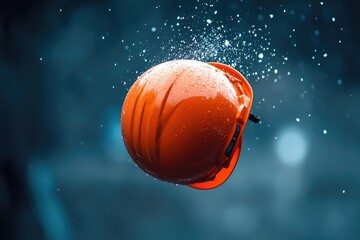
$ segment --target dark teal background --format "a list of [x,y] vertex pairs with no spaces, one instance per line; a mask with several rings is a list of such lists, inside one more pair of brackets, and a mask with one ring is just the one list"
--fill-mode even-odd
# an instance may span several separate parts
[[[0,4],[0,239],[104,240],[121,239],[268,239],[327,239],[360,239],[360,110],[359,9],[360,1],[294,1],[213,1],[214,7],[204,5],[205,1],[123,1],[107,0],[5,1]],[[200,191],[155,180],[136,167],[128,155],[121,139],[120,118],[122,103],[128,89],[140,74],[154,65],[166,60],[182,57],[197,58],[190,52],[200,46],[189,47],[180,41],[185,39],[191,44],[190,34],[210,33],[208,40],[216,42],[211,36],[211,29],[223,24],[231,33],[223,32],[224,40],[239,32],[245,32],[254,25],[263,29],[267,25],[266,35],[270,40],[255,38],[257,45],[248,49],[251,59],[241,59],[239,68],[252,85],[254,93],[253,111],[261,116],[262,124],[247,124],[243,138],[243,149],[236,169],[225,185],[210,191]],[[272,42],[262,64],[257,61],[258,52],[249,51],[266,42]],[[230,64],[242,54],[240,50],[220,53],[224,63]],[[295,129],[300,139],[289,138],[288,144],[278,145],[286,129]],[[179,23],[177,16],[185,17],[180,23],[193,29],[192,33],[181,27],[170,30],[169,25]],[[202,47],[206,54],[199,59],[205,61],[218,61]],[[288,162],[294,154],[304,154],[297,163]],[[240,24],[229,17],[238,15],[242,18]],[[305,144],[303,153],[299,153],[300,143]],[[272,49],[276,50],[276,56],[268,56]],[[210,17],[213,23],[206,27],[206,21]],[[285,158],[280,158],[279,151],[287,154]]]

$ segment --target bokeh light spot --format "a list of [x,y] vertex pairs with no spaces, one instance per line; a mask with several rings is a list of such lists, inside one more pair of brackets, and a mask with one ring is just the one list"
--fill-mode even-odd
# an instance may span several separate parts
[[308,150],[308,144],[304,135],[302,131],[295,127],[285,127],[278,135],[278,141],[276,141],[276,152],[279,160],[284,164],[290,166],[296,166],[300,164],[305,160]]

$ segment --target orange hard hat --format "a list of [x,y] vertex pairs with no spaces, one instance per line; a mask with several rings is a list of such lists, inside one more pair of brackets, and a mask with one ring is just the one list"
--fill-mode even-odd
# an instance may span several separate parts
[[137,79],[130,89],[123,104],[121,122],[123,138],[127,149],[133,160],[142,170],[158,179],[199,189],[209,189],[217,187],[228,179],[236,165],[241,151],[242,135],[249,116],[253,98],[252,89],[244,77],[237,71],[229,66],[219,63],[206,63],[194,60],[174,60],[157,65],[148,70]]

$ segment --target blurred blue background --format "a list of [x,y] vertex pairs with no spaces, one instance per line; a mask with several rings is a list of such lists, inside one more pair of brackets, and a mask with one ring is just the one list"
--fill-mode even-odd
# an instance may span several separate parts
[[[360,239],[360,123],[359,39],[360,1],[175,1],[157,0],[151,1],[79,0],[35,1],[5,0],[0,3],[0,198],[0,239],[40,239],[59,240],[82,239],[277,239]],[[262,117],[261,125],[249,124],[244,132],[242,153],[236,169],[228,181],[219,188],[209,191],[200,191],[155,180],[135,166],[123,145],[120,127],[120,115],[123,100],[130,86],[142,72],[161,62],[176,58],[187,58],[231,64],[242,72],[253,86],[254,96],[253,111]]]

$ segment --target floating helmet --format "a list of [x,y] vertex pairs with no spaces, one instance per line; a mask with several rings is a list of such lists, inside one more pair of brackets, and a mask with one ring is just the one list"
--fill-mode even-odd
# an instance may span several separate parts
[[233,171],[240,155],[242,140],[242,135],[248,119],[258,122],[260,118],[250,113],[253,99],[252,89],[246,79],[237,71],[233,68],[224,64],[211,62],[207,63],[194,60],[175,60],[162,63],[153,67],[144,73],[137,79],[128,92],[123,105],[121,119],[122,133],[126,148],[134,161],[142,170],[158,179],[173,183],[186,185],[199,189],[211,189],[217,187],[226,181]]

